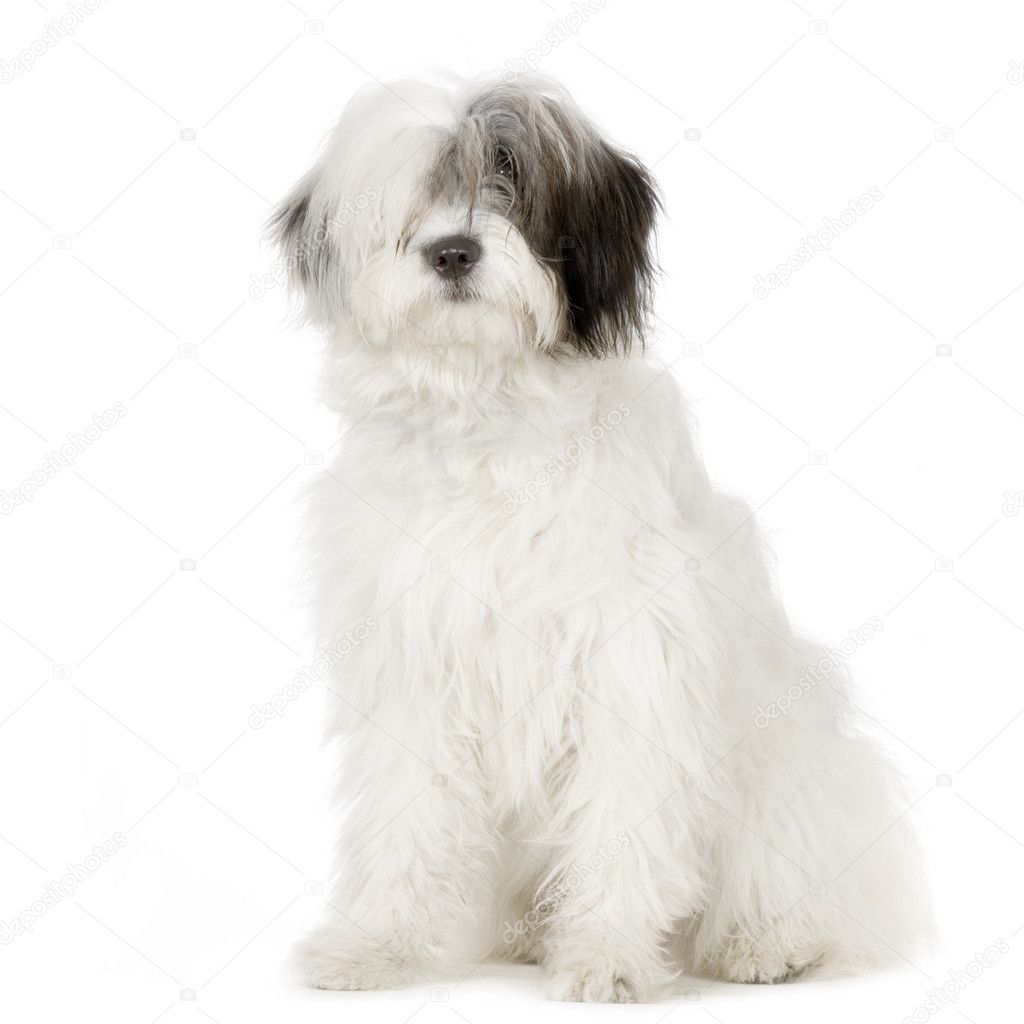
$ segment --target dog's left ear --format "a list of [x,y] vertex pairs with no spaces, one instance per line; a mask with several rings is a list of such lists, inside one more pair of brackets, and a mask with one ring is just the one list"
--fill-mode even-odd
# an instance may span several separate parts
[[653,248],[653,235],[656,218],[661,206],[658,188],[651,174],[637,158],[601,141],[596,156],[589,159],[563,210],[565,230],[558,243],[567,300],[571,340],[582,353],[598,357],[627,352],[633,343],[642,343],[657,268]]
[[337,234],[341,226],[331,203],[326,200],[317,186],[321,178],[315,166],[299,182],[274,213],[268,224],[268,230],[278,248],[288,272],[290,286],[303,297],[306,315],[313,321],[328,327],[335,322],[343,301],[343,283],[340,251]]

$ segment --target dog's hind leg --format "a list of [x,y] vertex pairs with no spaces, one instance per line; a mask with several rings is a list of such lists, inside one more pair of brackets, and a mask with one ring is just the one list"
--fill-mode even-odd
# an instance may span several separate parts
[[731,981],[771,983],[790,979],[815,966],[844,973],[908,958],[928,930],[929,917],[912,834],[905,816],[913,799],[902,796],[883,755],[863,738],[840,735],[833,727],[778,718],[750,735],[726,762],[735,802],[722,808],[721,831],[712,859],[714,879],[710,904],[696,928],[694,955],[696,969]]

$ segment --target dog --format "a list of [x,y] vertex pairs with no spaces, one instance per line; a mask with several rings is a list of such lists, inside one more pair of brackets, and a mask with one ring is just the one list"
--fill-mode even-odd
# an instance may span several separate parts
[[842,658],[795,632],[773,588],[768,557],[748,506],[714,488],[696,450],[690,418],[672,375],[650,361],[645,344],[657,267],[652,240],[661,205],[655,179],[637,158],[605,139],[556,82],[524,75],[466,81],[448,77],[373,85],[352,98],[321,154],[272,217],[272,230],[308,319],[326,335],[322,399],[345,423],[343,441],[310,494],[311,581],[316,637],[330,666],[330,735],[345,738],[337,799],[346,809],[338,867],[323,923],[296,951],[302,978],[313,987],[344,990],[390,988],[486,958],[543,964],[550,997],[581,1002],[655,999],[681,970],[736,982],[775,983],[809,972],[859,971],[903,957],[929,933],[928,903],[902,785],[885,755],[858,730]]

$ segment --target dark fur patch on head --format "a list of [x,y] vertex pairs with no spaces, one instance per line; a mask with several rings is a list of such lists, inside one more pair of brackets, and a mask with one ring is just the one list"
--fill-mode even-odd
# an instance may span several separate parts
[[584,175],[566,184],[554,198],[550,229],[564,231],[557,238],[573,336],[578,347],[587,354],[601,356],[628,349],[635,339],[642,344],[655,273],[651,238],[658,206],[657,192],[649,173],[636,159],[602,143],[603,152],[593,157]]
[[457,162],[470,195],[486,185],[499,202],[507,199],[507,208],[501,211],[517,225],[536,257],[547,263],[558,276],[566,300],[569,342],[581,353],[598,357],[627,352],[633,343],[642,343],[656,269],[652,248],[653,229],[660,205],[657,188],[651,175],[636,158],[607,143],[564,96],[531,83],[497,85],[473,97],[445,162],[449,170]]

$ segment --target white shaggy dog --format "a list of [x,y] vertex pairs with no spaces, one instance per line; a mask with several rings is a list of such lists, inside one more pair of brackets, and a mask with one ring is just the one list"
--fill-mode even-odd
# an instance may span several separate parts
[[650,175],[636,159],[603,139],[558,86],[536,77],[499,81],[407,81],[369,89],[353,98],[324,151],[275,215],[274,229],[310,317],[328,333],[323,396],[348,424],[343,444],[314,491],[312,519],[318,637],[333,665],[334,734],[347,737],[340,795],[350,805],[327,919],[299,950],[307,983],[332,990],[393,987],[430,969],[493,957],[544,963],[554,998],[603,1001],[648,999],[680,968],[744,982],[781,982],[809,968],[858,969],[905,955],[928,929],[927,905],[900,789],[884,756],[855,731],[841,666],[794,631],[777,599],[749,509],[710,484],[673,378],[644,360],[642,340],[654,269],[651,245],[659,198]]

